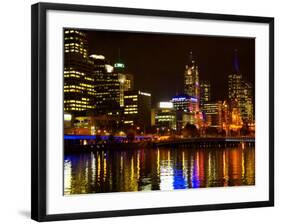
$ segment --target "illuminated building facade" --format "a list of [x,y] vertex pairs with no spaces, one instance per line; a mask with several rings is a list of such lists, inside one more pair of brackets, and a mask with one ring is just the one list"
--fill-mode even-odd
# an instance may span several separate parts
[[118,73],[118,78],[120,86],[120,106],[123,107],[124,107],[124,92],[126,91],[133,90],[133,75],[129,74]]
[[203,80],[200,83],[200,105],[201,109],[203,108],[205,103],[207,103],[211,101],[211,86],[209,81]]
[[120,102],[119,100],[120,106],[120,107],[124,107],[124,92],[126,91],[133,90],[133,80],[134,82],[133,75],[131,74],[126,74],[125,71],[125,65],[122,61],[121,63],[120,54],[120,48],[119,51],[119,58],[117,62],[115,63],[114,64],[114,72],[118,74],[119,86],[120,98],[119,96]]
[[124,94],[124,125],[129,126],[134,126],[139,127],[139,129],[145,132],[145,130],[151,126],[151,94],[145,92],[133,90],[131,91],[125,91]]
[[196,118],[198,104],[198,100],[194,97],[184,94],[180,95],[178,95],[172,98],[172,100],[173,106],[176,111],[177,130],[181,130],[187,123],[192,124],[197,124],[197,116]]
[[245,82],[243,82],[243,88],[240,101],[240,110],[241,116],[244,122],[251,123],[254,121],[254,117],[253,98],[253,91],[252,84]]
[[228,97],[230,101],[237,99],[238,101],[240,100],[243,86],[242,83],[243,83],[242,79],[242,75],[240,74],[232,74],[228,76]]
[[231,116],[230,112],[231,114],[229,103],[228,105],[227,101],[223,101],[222,104],[221,111],[222,109],[221,114],[222,129],[226,132],[225,133],[227,137],[229,135],[231,120]]
[[196,112],[196,106],[198,102],[198,100],[194,97],[184,94],[180,95],[178,95],[172,98],[173,107],[178,111],[189,112]]
[[239,101],[237,99],[230,101],[230,124],[229,129],[232,130],[236,131],[240,129],[243,125],[243,120],[241,116],[240,107]]
[[88,56],[88,46],[86,34],[78,30],[70,29],[65,29],[64,33],[64,108],[65,112],[69,112],[75,116],[79,116],[88,114],[101,115],[108,115],[112,116],[121,114],[120,106],[121,96],[120,92],[127,90],[128,82],[126,77],[124,84],[120,82],[120,75],[114,71],[114,67],[110,65],[104,56],[95,54]]
[[[200,98],[200,91],[199,76],[199,72],[198,67],[193,56],[192,52],[190,52],[189,57],[189,59],[187,65],[185,66],[184,79],[184,93],[187,95],[192,96],[198,99],[199,100]],[[199,101],[197,103],[197,110],[199,110]]]
[[176,130],[176,111],[173,106],[173,103],[171,102],[160,102],[156,110],[155,111],[155,125],[158,129],[157,130],[163,131],[167,131],[169,132],[173,130]]
[[120,115],[120,85],[118,73],[114,72],[114,68],[107,62],[104,56],[100,55],[90,55],[90,59],[93,64],[94,69],[92,74],[94,79],[95,101],[95,114],[100,115]]
[[79,115],[83,113],[88,110],[93,110],[95,107],[95,102],[93,96],[95,95],[94,84],[93,82],[94,78],[92,72],[92,65],[88,61],[87,43],[86,34],[78,30],[68,29],[64,29],[64,111],[72,114]]
[[249,123],[254,121],[253,97],[253,91],[252,84],[244,81],[241,73],[240,73],[238,56],[237,51],[235,51],[233,64],[234,70],[234,74],[230,74],[228,77],[228,97],[230,102],[236,102],[236,106],[244,123]]
[[205,119],[205,124],[206,122],[207,127],[214,127],[220,129],[222,129],[222,123],[223,119],[222,112],[222,102],[220,101],[216,102],[212,102],[206,103],[204,105],[204,109],[203,111]]

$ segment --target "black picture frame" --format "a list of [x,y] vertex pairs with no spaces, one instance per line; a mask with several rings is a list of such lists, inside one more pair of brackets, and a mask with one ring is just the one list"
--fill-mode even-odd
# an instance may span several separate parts
[[[185,212],[229,209],[248,208],[274,206],[274,18],[268,17],[262,17],[218,14],[200,13],[177,11],[170,11],[143,9],[111,7],[82,5],[47,3],[38,3],[32,5],[31,30],[32,42],[31,55],[32,63],[31,70],[32,74],[31,93],[32,99],[31,112],[31,122],[32,131],[31,135],[32,139],[31,172],[32,179],[31,186],[31,193],[32,197],[31,204],[31,218],[38,221],[47,221],[109,217],[140,215]],[[264,201],[203,205],[171,207],[166,207],[143,209],[121,210],[92,212],[48,215],[46,212],[46,178],[47,174],[46,165],[46,130],[47,126],[46,117],[46,59],[46,14],[48,10],[60,10],[72,12],[88,12],[119,14],[130,15],[155,16],[181,18],[203,19],[208,20],[261,23],[269,25],[269,107],[269,184],[269,200]]]

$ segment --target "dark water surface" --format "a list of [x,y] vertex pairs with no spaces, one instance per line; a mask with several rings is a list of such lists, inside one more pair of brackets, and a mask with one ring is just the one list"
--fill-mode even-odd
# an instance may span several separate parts
[[137,191],[168,190],[194,188],[252,185],[255,185],[255,147],[249,147],[242,143],[238,147],[228,148],[205,148],[201,149],[181,148],[174,149],[170,148],[123,150],[109,150],[94,152],[86,152],[78,154],[67,154],[64,158],[64,191],[65,195],[72,194],[97,193],[104,192],[120,192]]

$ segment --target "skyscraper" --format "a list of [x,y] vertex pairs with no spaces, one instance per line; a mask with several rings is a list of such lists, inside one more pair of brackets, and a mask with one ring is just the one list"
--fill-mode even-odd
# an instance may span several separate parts
[[215,102],[209,102],[204,104],[204,113],[206,125],[209,127],[214,127],[220,129],[222,128],[222,101],[219,101]]
[[243,85],[240,103],[241,111],[241,115],[242,119],[248,123],[252,123],[254,121],[254,117],[253,98],[253,89],[252,84],[247,82],[243,82],[242,85]]
[[230,103],[230,105],[236,105],[234,106],[238,108],[238,113],[240,113],[240,115],[243,121],[244,122],[248,123],[253,121],[254,120],[253,109],[253,91],[252,84],[245,81],[240,71],[239,61],[237,49],[236,51],[235,49],[233,63],[233,68],[234,72],[228,76],[228,96]]
[[95,102],[93,96],[95,95],[94,84],[94,78],[92,72],[92,66],[88,60],[87,39],[86,34],[78,30],[70,29],[65,29],[64,32],[64,111],[75,115],[79,115],[83,114],[88,110],[93,110],[95,107]]
[[154,116],[155,120],[155,124],[157,128],[163,132],[169,132],[173,130],[176,130],[176,111],[174,107],[172,102],[160,102],[155,110]]
[[242,75],[240,74],[234,73],[236,74],[230,74],[228,77],[228,97],[230,101],[232,101],[236,99],[239,101],[241,97],[241,94],[243,90],[243,86]]
[[211,87],[210,82],[206,80],[202,80],[200,83],[200,104],[201,110],[204,106],[204,104],[210,101],[211,101]]
[[197,124],[196,112],[197,110],[198,105],[198,101],[197,98],[184,94],[180,95],[178,95],[173,97],[171,102],[173,103],[173,107],[175,108],[176,112],[177,130],[180,131],[187,123],[192,124]]
[[192,52],[190,52],[187,64],[185,67],[184,78],[184,93],[190,96],[196,97],[199,101],[200,93],[199,78],[199,74],[198,65],[197,65],[193,55]]
[[64,111],[77,116],[83,116],[87,114],[100,115],[121,115],[120,106],[120,91],[124,91],[125,87],[124,86],[127,82],[125,78],[125,83],[121,83],[119,73],[115,72],[114,68],[103,55],[91,54],[93,55],[88,56],[88,46],[86,34],[79,30],[71,29],[65,29],[64,34]]
[[116,115],[120,114],[120,84],[118,74],[114,70],[113,66],[111,66],[103,55],[94,55],[96,54],[90,56],[90,59],[93,64],[93,70],[92,72],[94,80],[95,100],[95,114],[100,115]]
[[133,90],[131,91],[125,91],[124,94],[124,123],[127,127],[130,126],[137,126],[142,131],[144,131],[151,126],[151,94],[145,92]]
[[125,71],[126,66],[122,59],[121,60],[120,52],[121,52],[119,47],[118,52],[118,58],[116,62],[114,64],[114,72],[118,74],[118,78],[120,86],[120,107],[124,107],[124,92],[126,91],[133,90],[133,80],[134,82],[133,75],[131,74],[127,74]]

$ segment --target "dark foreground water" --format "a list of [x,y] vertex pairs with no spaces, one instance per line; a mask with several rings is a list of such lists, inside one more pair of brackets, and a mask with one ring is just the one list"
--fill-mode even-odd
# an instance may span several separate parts
[[255,149],[242,144],[234,148],[224,148],[186,149],[180,148],[174,149],[170,148],[123,150],[114,150],[65,155],[64,162],[64,194],[82,194],[87,193],[110,192],[144,191],[157,190],[168,190],[194,188],[232,186],[251,185],[255,185]]

